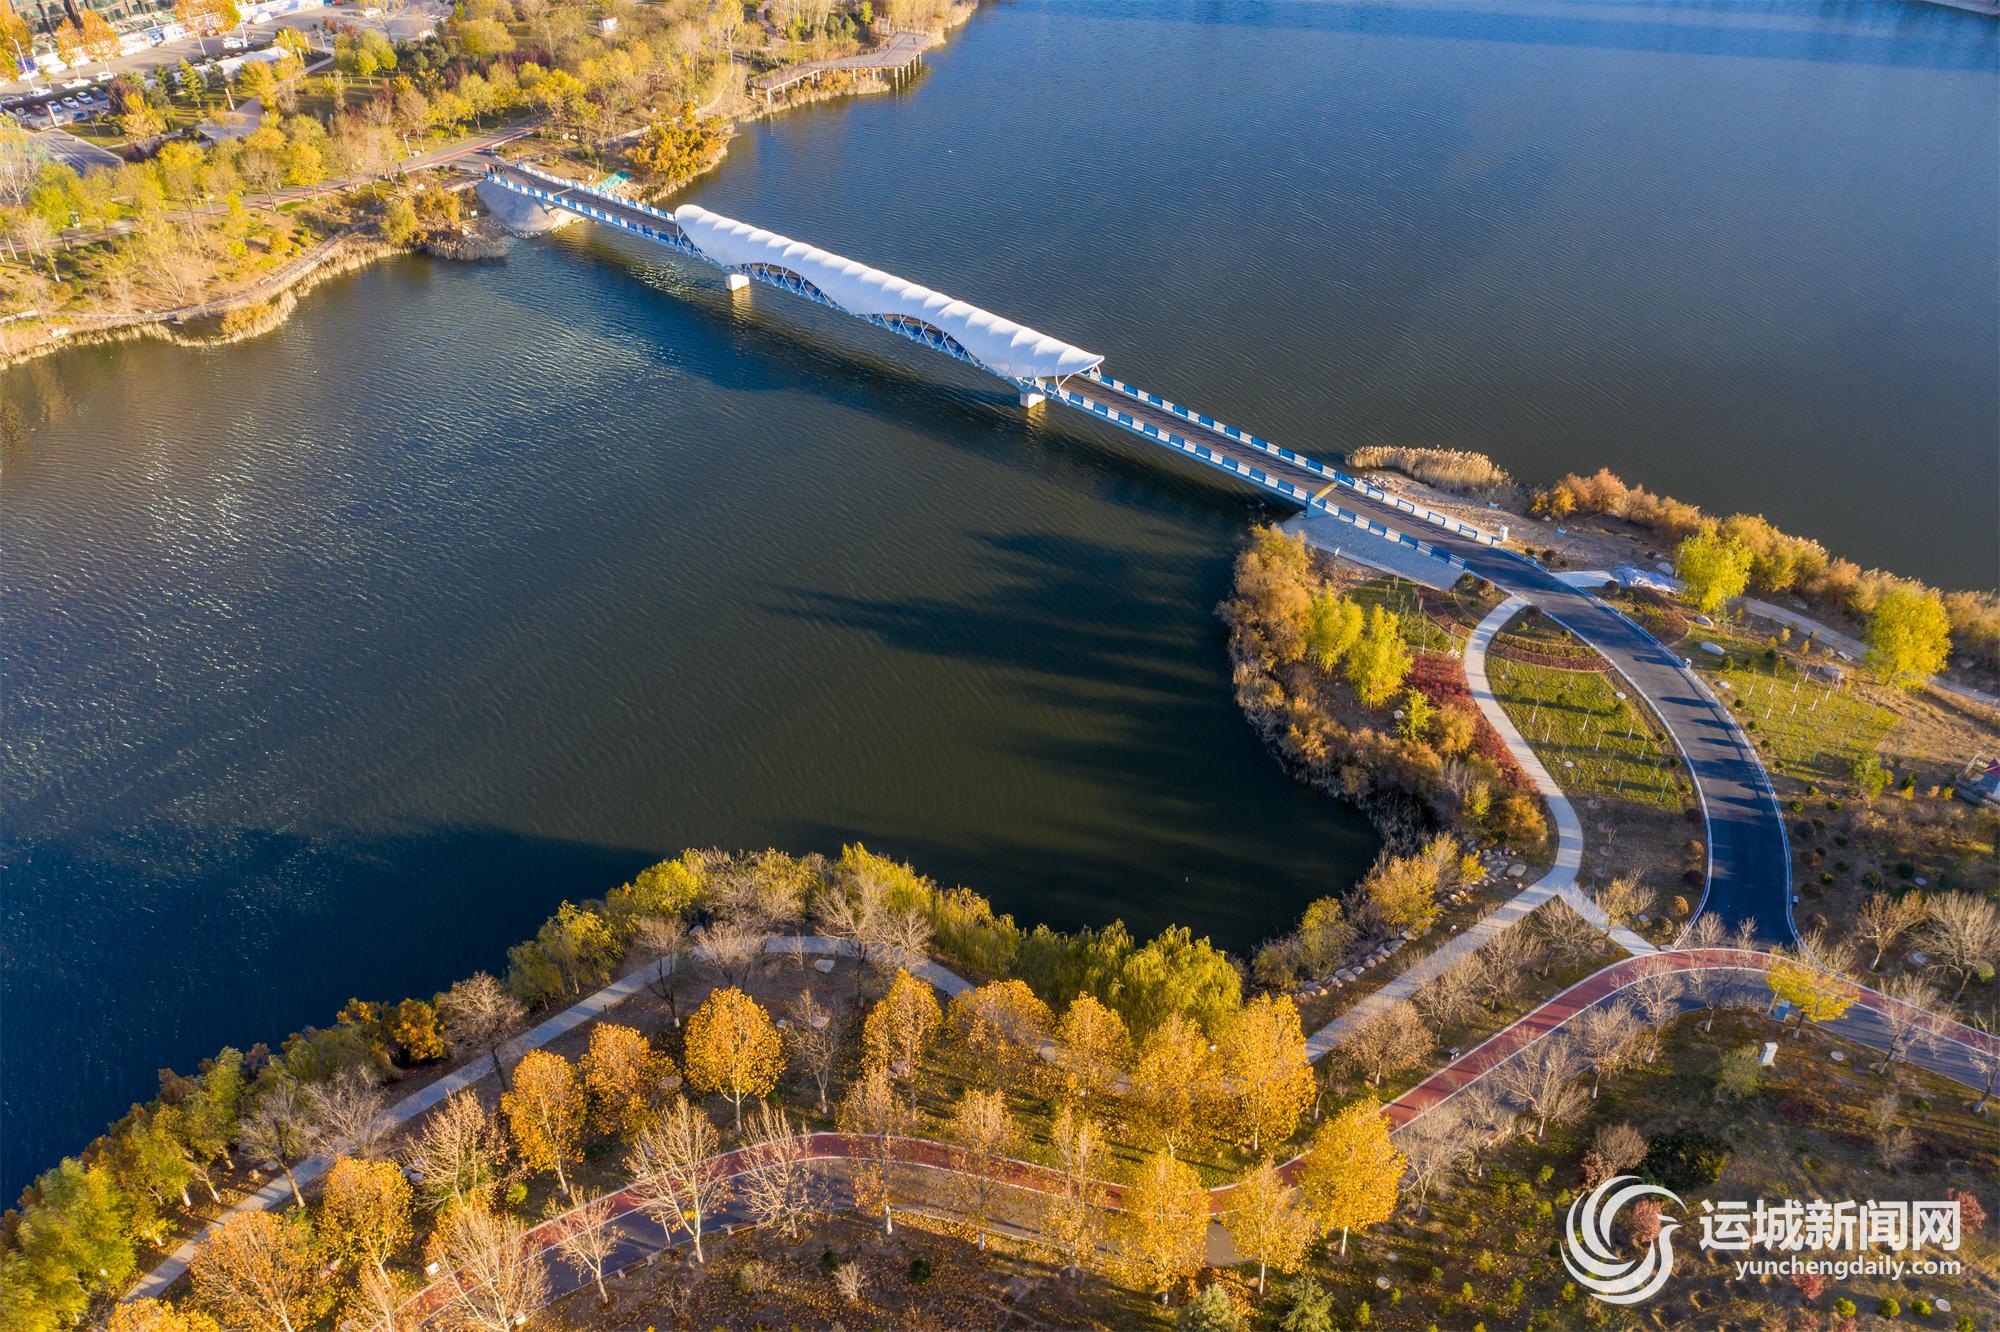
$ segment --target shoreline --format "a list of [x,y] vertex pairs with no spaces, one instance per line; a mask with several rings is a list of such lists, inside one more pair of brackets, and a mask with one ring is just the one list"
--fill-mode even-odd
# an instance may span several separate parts
[[[374,226],[355,225],[320,242],[308,253],[312,260],[269,275],[238,292],[185,306],[120,314],[74,314],[51,321],[71,325],[31,345],[0,353],[0,375],[54,352],[154,338],[184,347],[220,347],[275,331],[289,319],[300,299],[322,282],[395,256],[425,254],[424,245],[400,246],[381,241]],[[873,78],[854,78],[838,87],[805,86],[782,101],[763,105],[749,99],[735,114],[721,114],[723,143],[711,159],[692,172],[635,195],[652,204],[668,199],[718,169],[729,157],[729,143],[744,125],[789,111],[842,98],[892,92],[890,84]],[[261,304],[272,308],[238,328],[218,327],[213,335],[189,335],[174,330],[186,322],[230,316]],[[955,5],[940,29],[932,32],[926,48],[939,45],[977,11],[976,1]],[[348,252],[336,263],[332,256],[343,250]],[[448,163],[425,171],[450,170]],[[868,50],[886,48],[887,40]]]

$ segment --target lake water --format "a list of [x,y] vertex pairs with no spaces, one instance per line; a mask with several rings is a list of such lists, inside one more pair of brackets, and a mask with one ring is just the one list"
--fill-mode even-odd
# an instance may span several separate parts
[[[937,358],[763,289],[731,299],[710,273],[576,227],[485,267],[399,261],[331,282],[274,335],[215,351],[146,344],[64,353],[2,377],[0,859],[0,1187],[8,1194],[152,1087],[152,1069],[326,1020],[344,997],[426,993],[500,955],[565,897],[591,896],[686,843],[830,850],[853,838],[983,891],[1027,921],[1188,923],[1238,948],[1282,927],[1309,897],[1350,883],[1376,843],[1355,813],[1287,783],[1233,707],[1215,604],[1257,499],[1056,414],[1025,421],[1007,392]],[[1995,25],[1924,4],[1002,2],[974,17],[907,93],[816,107],[748,131],[692,200],[871,261],[1105,353],[1115,374],[1324,453],[1378,441],[1478,447],[1530,479],[1597,464],[1709,506],[1752,506],[1857,558],[1956,584],[1993,580],[2000,374]]]

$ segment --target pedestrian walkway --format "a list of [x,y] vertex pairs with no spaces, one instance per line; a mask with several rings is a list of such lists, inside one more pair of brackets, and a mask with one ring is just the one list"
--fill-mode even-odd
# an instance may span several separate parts
[[1336,1047],[1344,1037],[1396,1004],[1412,997],[1421,988],[1555,896],[1559,897],[1626,951],[1633,954],[1653,953],[1654,946],[1627,928],[1612,926],[1604,913],[1583,891],[1577,881],[1583,855],[1583,832],[1577,812],[1494,696],[1486,670],[1486,657],[1495,633],[1529,604],[1520,597],[1510,597],[1487,615],[1469,636],[1463,652],[1463,668],[1474,701],[1548,805],[1557,834],[1557,853],[1551,868],[1533,884],[1408,967],[1308,1038],[1308,1057],[1316,1061]]

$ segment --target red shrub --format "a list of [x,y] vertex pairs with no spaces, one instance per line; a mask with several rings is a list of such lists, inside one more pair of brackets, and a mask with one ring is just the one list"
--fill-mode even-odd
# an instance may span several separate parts
[[1460,660],[1442,653],[1427,653],[1416,656],[1408,682],[1439,707],[1454,707],[1470,712],[1478,718],[1477,736],[1473,751],[1491,763],[1512,787],[1526,788],[1527,780],[1498,733],[1478,710],[1471,697]]

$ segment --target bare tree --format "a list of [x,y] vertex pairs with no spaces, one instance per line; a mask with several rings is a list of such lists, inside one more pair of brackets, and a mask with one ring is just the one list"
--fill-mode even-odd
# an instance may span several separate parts
[[[1700,1002],[1704,1011],[1703,1032],[1711,1032],[1716,1009],[1720,999],[1730,983],[1727,973],[1717,969],[1703,967],[1685,974],[1685,984],[1689,994]],[[1690,950],[1706,950],[1726,946],[1727,932],[1720,918],[1713,913],[1704,912],[1695,919],[1679,942],[1679,948]]]
[[1512,1136],[1517,1118],[1516,1106],[1494,1079],[1487,1077],[1479,1080],[1453,1098],[1467,1150],[1469,1173],[1484,1175],[1483,1155]]
[[1651,1057],[1658,1057],[1660,1030],[1679,1013],[1683,989],[1681,977],[1672,971],[1657,968],[1648,970],[1629,988],[1636,1010],[1652,1033],[1650,1039]]
[[305,1207],[293,1169],[312,1154],[314,1131],[311,1104],[297,1080],[282,1073],[263,1082],[254,1092],[251,1107],[241,1121],[237,1137],[243,1149],[254,1156],[266,1157],[276,1162],[290,1184],[296,1206]]
[[783,1111],[766,1102],[759,1104],[749,1130],[750,1143],[745,1152],[745,1169],[738,1183],[743,1198],[760,1225],[781,1231],[788,1239],[797,1239],[800,1220],[811,1210],[810,1179],[806,1141]]
[[1532,913],[1528,920],[1534,922],[1548,959],[1558,965],[1572,966],[1594,957],[1604,945],[1605,936],[1566,901],[1559,897],[1552,899]]
[[[1961,1046],[1973,1068],[1983,1079],[1980,1095],[1972,1110],[1975,1115],[1983,1114],[1985,1105],[1994,1094],[1996,1083],[2000,1083],[2000,1050],[1971,1042],[1963,1042]],[[1990,1039],[2000,1034],[2000,1012],[1991,1008],[1968,1016],[1967,1022],[1975,1031]]]
[[1969,979],[2000,954],[2000,905],[1963,892],[1947,892],[1932,897],[1926,906],[1926,921],[1919,935],[1934,964],[1958,977],[1958,985],[1951,998],[1954,1003],[1960,998]]
[[831,1012],[818,1004],[809,990],[803,990],[789,1008],[790,1021],[784,1034],[793,1058],[812,1080],[817,1096],[820,1116],[829,1114],[829,1092],[832,1076],[838,1064],[845,1042],[845,1029]]
[[1599,1128],[1593,1140],[1594,1149],[1613,1173],[1621,1173],[1634,1169],[1643,1161],[1648,1149],[1647,1141],[1641,1133],[1629,1123],[1620,1122],[1605,1125]]
[[730,986],[741,986],[761,959],[765,932],[760,924],[740,915],[726,915],[713,918],[694,931],[693,942],[705,963],[712,967]]
[[678,1095],[656,1123],[641,1132],[626,1158],[626,1166],[637,1182],[631,1187],[641,1207],[670,1233],[685,1232],[692,1242],[697,1262],[704,1262],[703,1237],[707,1216],[727,1198],[731,1186],[715,1160],[718,1144],[716,1129],[703,1111]]
[[505,1139],[498,1124],[470,1091],[460,1091],[447,1098],[438,1108],[422,1118],[420,1130],[406,1151],[405,1162],[415,1177],[415,1191],[428,1209],[440,1212],[451,1206],[470,1204],[490,1206],[498,1185],[506,1152]]
[[1588,1099],[1576,1083],[1584,1063],[1570,1039],[1556,1035],[1522,1052],[1495,1072],[1503,1088],[1524,1102],[1536,1122],[1536,1138],[1541,1141],[1550,1123],[1562,1123],[1582,1113]]
[[689,927],[680,915],[644,917],[640,922],[635,938],[635,946],[652,958],[652,969],[647,976],[647,986],[668,1008],[673,1026],[678,1029],[682,1023],[678,1008],[678,997],[681,967],[689,949]]
[[1878,892],[1871,895],[1857,911],[1854,929],[1855,936],[1874,950],[1869,966],[1870,971],[1878,970],[1882,959],[1888,949],[1924,919],[1925,911],[1921,895],[1913,893],[1899,896]]
[[1474,951],[1446,968],[1420,989],[1413,998],[1413,1002],[1426,1020],[1437,1029],[1446,1030],[1470,1017],[1478,1007],[1485,984],[1486,963],[1478,951]]
[[1930,1034],[1937,1026],[1936,1008],[1940,998],[1936,987],[1920,977],[1904,975],[1892,978],[1883,988],[1883,993],[1892,1001],[1882,1007],[1878,1014],[1890,1038],[1881,1064],[1886,1076],[1913,1039]]
[[1637,1040],[1644,1027],[1631,1006],[1621,1001],[1593,1006],[1578,1017],[1572,1027],[1576,1048],[1593,1073],[1591,1098],[1596,1100],[1603,1075],[1616,1072],[1631,1062],[1637,1055]]
[[1616,877],[1599,889],[1595,897],[1596,903],[1613,925],[1631,927],[1639,916],[1648,912],[1654,903],[1655,893],[1644,887],[1636,873]]
[[1480,949],[1485,964],[1481,997],[1489,1004],[1496,1006],[1519,987],[1528,972],[1537,966],[1544,952],[1541,941],[1524,922],[1517,922],[1485,942]]
[[893,1211],[897,1157],[895,1141],[906,1133],[911,1117],[886,1069],[877,1066],[869,1068],[849,1085],[836,1117],[841,1131],[861,1138],[863,1155],[858,1156],[857,1192],[861,1194],[864,1206],[879,1202],[886,1235],[893,1235]]
[[1390,1006],[1348,1032],[1338,1045],[1344,1059],[1366,1075],[1371,1085],[1380,1085],[1384,1076],[1411,1067],[1432,1049],[1434,1037],[1415,1008],[1409,1002],[1400,1002]]
[[350,1067],[324,1083],[306,1084],[304,1094],[312,1126],[312,1145],[316,1153],[372,1159],[380,1155],[385,1128],[382,1119],[384,1096],[371,1075]]
[[1425,1114],[1405,1129],[1397,1141],[1407,1160],[1408,1179],[1416,1194],[1418,1220],[1424,1216],[1428,1198],[1434,1188],[1440,1192],[1450,1173],[1470,1160],[1472,1155],[1465,1127],[1454,1102],[1447,1103]]
[[609,1304],[609,1298],[604,1283],[604,1271],[618,1244],[619,1234],[612,1224],[616,1209],[610,1197],[601,1197],[571,1212],[565,1220],[563,1230],[557,1242],[557,1250],[564,1262],[574,1270],[591,1278],[595,1284],[601,1304]]
[[491,974],[479,972],[454,984],[438,998],[437,1008],[446,1041],[456,1053],[483,1051],[491,1058],[495,1072],[504,1087],[508,1085],[506,1071],[501,1062],[499,1050],[508,1033],[526,1015],[523,1006]]
[[512,1332],[518,1322],[547,1302],[549,1292],[548,1271],[538,1255],[529,1253],[523,1241],[525,1226],[517,1219],[476,1206],[450,1208],[440,1225],[437,1243],[442,1263],[453,1274],[439,1285],[447,1302],[441,1312],[447,1326],[481,1332]]

